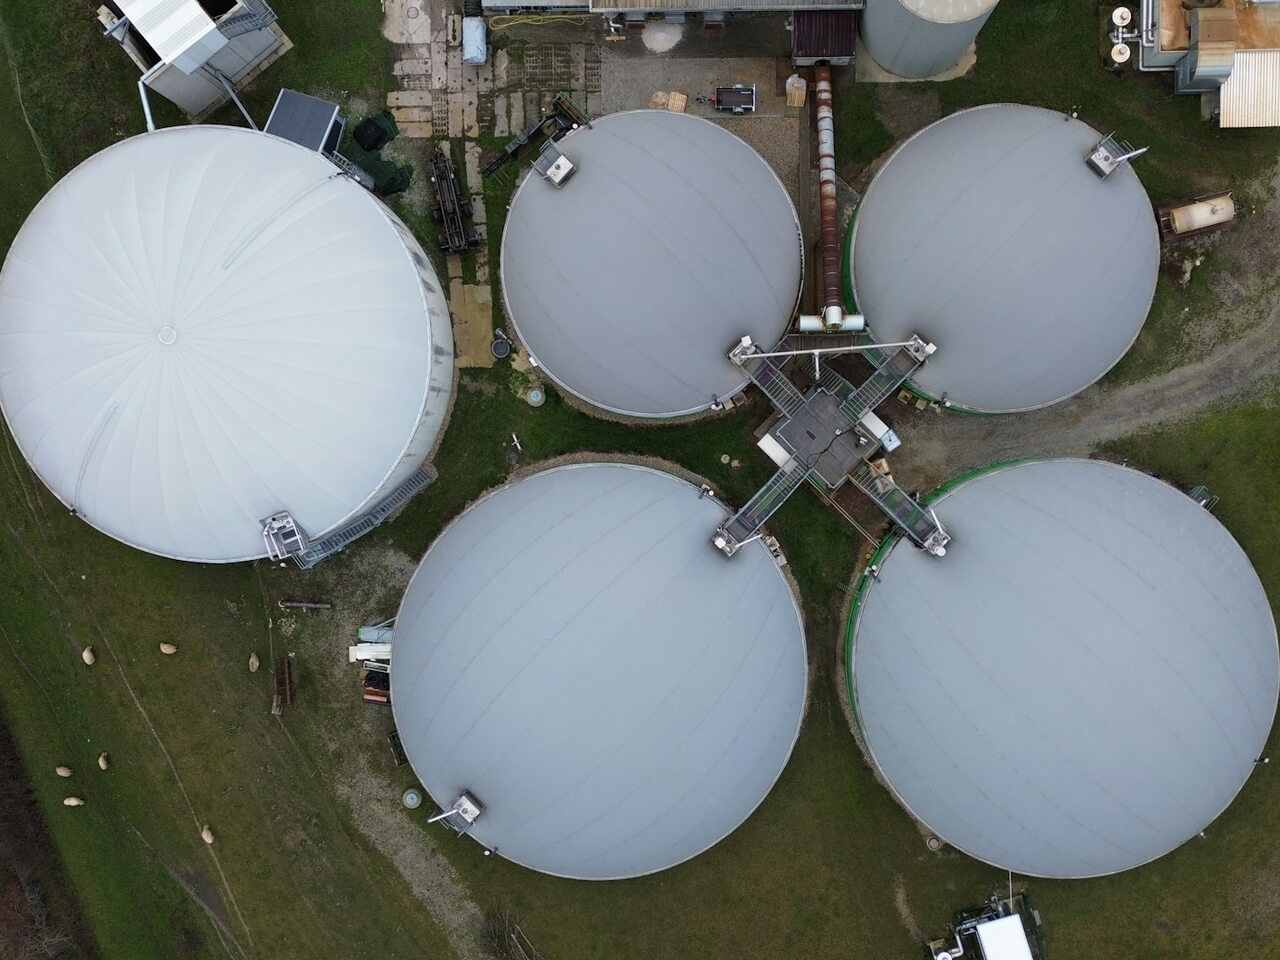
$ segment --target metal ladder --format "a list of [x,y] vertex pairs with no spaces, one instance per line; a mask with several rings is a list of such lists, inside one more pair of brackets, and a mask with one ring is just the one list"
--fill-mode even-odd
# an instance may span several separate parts
[[277,15],[264,0],[240,0],[241,5],[245,8],[243,12],[227,17],[216,25],[225,38],[231,39],[269,26],[278,19]]
[[340,551],[360,537],[372,531],[435,479],[424,468],[416,472],[370,510],[359,518],[343,527],[309,544],[306,549],[294,556],[295,562],[304,569],[308,569]]
[[809,472],[808,468],[794,460],[790,465],[779,469],[741,509],[717,529],[714,543],[727,555],[732,556],[740,546],[754,537],[769,519],[805,480]]

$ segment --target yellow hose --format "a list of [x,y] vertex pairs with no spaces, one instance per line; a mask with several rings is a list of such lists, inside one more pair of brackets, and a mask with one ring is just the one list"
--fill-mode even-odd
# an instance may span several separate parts
[[568,22],[580,25],[587,23],[587,16],[579,14],[548,14],[544,15],[496,15],[489,18],[488,24],[490,31],[497,32],[517,25],[534,25],[553,22]]

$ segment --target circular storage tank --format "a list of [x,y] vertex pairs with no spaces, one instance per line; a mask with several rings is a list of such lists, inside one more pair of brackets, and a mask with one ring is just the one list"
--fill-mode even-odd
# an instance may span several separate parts
[[916,817],[958,849],[998,867],[1033,876],[1076,879],[1120,872],[1158,858],[1199,833],[1228,806],[1251,772],[1272,727],[1280,684],[1276,632],[1268,600],[1246,555],[1222,525],[1188,496],[1146,474],[1101,461],[1049,460],[999,467],[955,486],[932,504],[953,536],[945,559],[932,558],[900,541],[889,549],[856,605],[850,638],[854,702],[865,744],[892,791]]
[[964,110],[926,127],[895,151],[871,183],[851,230],[850,275],[857,304],[879,341],[895,343],[917,332],[939,348],[912,381],[927,396],[976,412],[1011,412],[1045,406],[1075,394],[1104,375],[1134,343],[1154,296],[1159,259],[1158,228],[1147,196],[1130,164],[1100,180],[1084,162],[1101,136],[1084,123],[1041,108],[1003,104]]
[[902,77],[921,78],[939,74],[957,63],[975,38],[999,0],[867,0],[861,23],[862,36],[871,57],[888,71]]
[[436,803],[447,809],[465,790],[485,806],[468,833],[477,841],[514,862],[550,874],[577,879],[617,879],[652,873],[683,862],[723,839],[747,818],[777,781],[797,738],[806,696],[806,654],[801,618],[791,590],[768,550],[758,540],[727,561],[709,542],[725,511],[691,483],[651,469],[622,464],[588,464],[554,468],[500,489],[467,508],[432,545],[408,587],[396,623],[390,685],[396,726],[413,769]]
[[501,270],[505,305],[524,345],[551,379],[589,404],[614,413],[638,417],[673,417],[701,412],[743,389],[748,381],[726,356],[744,334],[769,347],[782,337],[797,305],[803,268],[800,229],[792,202],[774,171],[750,146],[710,121],[668,111],[642,110],[607,116],[567,135],[558,144],[576,169],[560,187],[530,172],[511,201],[502,241]]
[[263,519],[285,509],[313,539],[356,518],[419,470],[443,425],[452,389],[453,348],[448,310],[432,267],[409,231],[385,206],[317,153],[267,134],[237,128],[193,126],[170,128],[124,140],[89,158],[57,184],[26,219],[0,272],[0,405],[23,454],[58,498],[104,533],[141,549],[173,558],[218,562],[264,557]]

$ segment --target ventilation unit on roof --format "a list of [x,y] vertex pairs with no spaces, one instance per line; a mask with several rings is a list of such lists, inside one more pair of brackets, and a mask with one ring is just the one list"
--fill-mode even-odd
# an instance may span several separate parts
[[554,140],[547,140],[543,145],[533,166],[543,178],[557,187],[561,186],[576,171],[576,167],[563,152]]
[[1121,166],[1147,152],[1148,147],[1136,148],[1126,141],[1119,141],[1112,133],[1102,138],[1085,160],[1088,167],[1100,178],[1105,178]]
[[442,821],[460,834],[466,833],[478,818],[485,808],[483,804],[467,791],[463,791],[457,800],[447,809],[429,819],[428,824]]

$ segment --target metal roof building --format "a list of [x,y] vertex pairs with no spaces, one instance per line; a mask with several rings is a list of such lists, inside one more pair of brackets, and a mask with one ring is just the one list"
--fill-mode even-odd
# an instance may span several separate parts
[[744,333],[770,346],[780,338],[797,305],[803,266],[799,222],[788,194],[770,166],[744,142],[708,120],[667,111],[641,110],[607,116],[568,134],[558,144],[577,170],[560,186],[530,174],[513,196],[502,240],[501,275],[506,308],[525,346],[547,374],[563,388],[602,410],[638,417],[671,417],[696,413],[743,389],[747,381],[726,355]]
[[0,405],[24,456],[57,497],[100,530],[140,549],[183,560],[230,561],[265,556],[263,520],[286,510],[312,538],[344,525],[414,479],[442,427],[452,391],[453,348],[448,310],[431,265],[408,230],[389,210],[318,154],[270,135],[234,127],[173,127],[122,141],[86,160],[56,185],[28,217],[0,270]]
[[862,35],[868,51],[874,60],[887,70],[902,77],[923,78],[943,72],[958,62],[975,39],[999,0],[867,0],[862,17]]
[[1054,878],[1092,877],[1125,870],[1158,858],[1199,833],[1229,805],[1251,772],[1272,728],[1280,680],[1276,631],[1268,599],[1245,553],[1221,524],[1193,499],[1147,474],[1101,461],[1051,460],[995,468],[947,491],[935,503],[954,536],[944,561],[896,543],[862,585],[850,632],[851,688],[864,741],[885,780],[904,806],[946,841],[978,859],[1019,873]]
[[621,464],[584,464],[550,469],[500,489],[469,507],[433,543],[407,589],[396,621],[391,666],[391,697],[397,730],[414,771],[433,798],[445,808],[466,790],[485,807],[468,832],[475,840],[514,862],[550,874],[577,879],[616,879],[648,874],[678,864],[716,844],[749,816],[778,779],[798,735],[806,698],[806,653],[801,618],[792,592],[767,548],[757,540],[729,562],[709,544],[709,535],[726,511],[694,485],[653,469]]
[[1128,163],[1101,179],[1084,162],[1101,137],[1086,124],[1051,110],[1001,103],[959,112],[932,124],[908,140],[889,159],[871,183],[852,226],[849,276],[857,304],[879,341],[900,341],[915,332],[937,344],[938,353],[912,381],[923,394],[975,412],[1011,412],[1044,406],[1066,398],[1099,379],[1124,355],[1139,333],[1154,295],[1159,259],[1158,229],[1146,192]]

